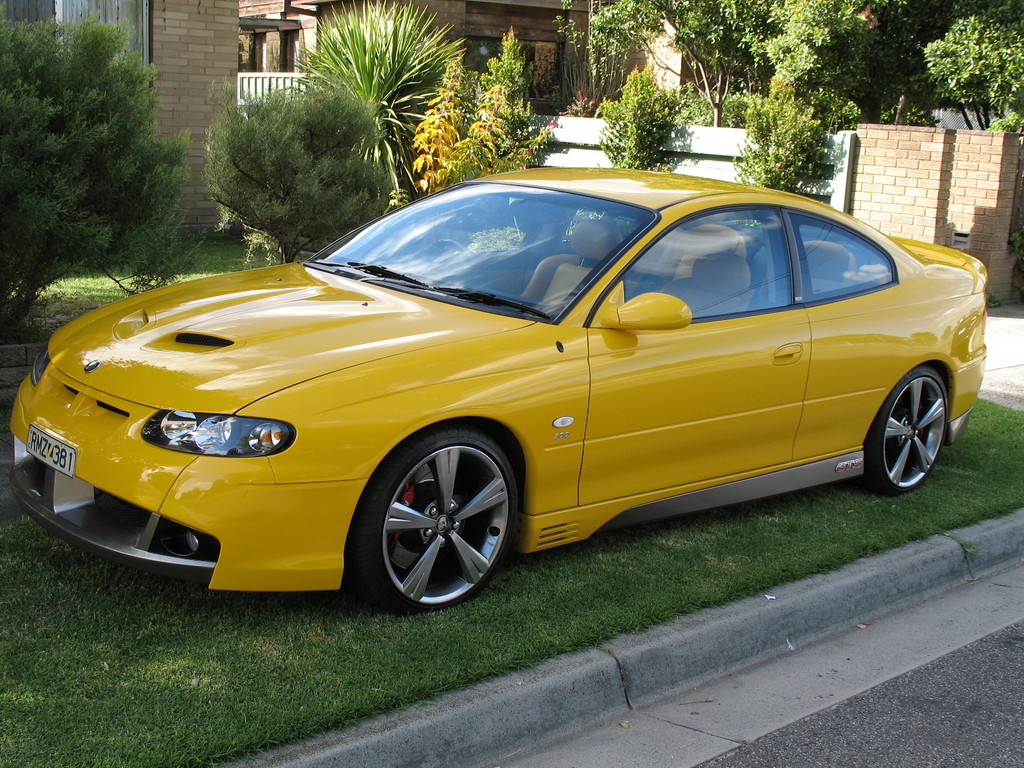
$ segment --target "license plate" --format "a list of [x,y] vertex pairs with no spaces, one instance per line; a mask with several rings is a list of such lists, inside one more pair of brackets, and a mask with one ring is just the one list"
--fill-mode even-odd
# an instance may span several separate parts
[[30,425],[27,446],[28,452],[59,472],[70,477],[75,477],[75,470],[77,459],[77,448],[45,432],[34,425]]

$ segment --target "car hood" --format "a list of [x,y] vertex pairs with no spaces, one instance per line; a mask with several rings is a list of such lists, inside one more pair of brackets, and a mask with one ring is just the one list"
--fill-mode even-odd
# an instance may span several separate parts
[[315,377],[427,347],[436,347],[472,337],[489,336],[529,325],[533,322],[399,292],[294,264],[225,275],[177,285],[116,302],[70,323],[55,334],[50,346],[53,362],[64,374],[96,390],[157,408],[230,413],[264,396]]

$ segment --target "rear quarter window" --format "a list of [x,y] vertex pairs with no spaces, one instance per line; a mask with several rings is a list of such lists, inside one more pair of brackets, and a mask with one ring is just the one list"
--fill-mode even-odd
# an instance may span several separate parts
[[791,212],[790,216],[798,246],[803,278],[804,301],[811,302],[840,298],[870,291],[895,282],[896,274],[892,260],[883,250],[865,238],[830,221]]

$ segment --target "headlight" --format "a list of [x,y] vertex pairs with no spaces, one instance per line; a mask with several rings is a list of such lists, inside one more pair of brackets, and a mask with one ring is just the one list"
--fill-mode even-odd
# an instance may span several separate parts
[[291,425],[279,421],[236,416],[180,411],[159,411],[143,427],[143,438],[148,442],[174,450],[201,455],[250,457],[267,456],[283,450],[289,446],[294,439],[295,431]]
[[30,379],[33,386],[37,386],[50,362],[50,357],[48,352],[48,348],[44,347],[42,351],[37,356],[33,364],[30,375]]

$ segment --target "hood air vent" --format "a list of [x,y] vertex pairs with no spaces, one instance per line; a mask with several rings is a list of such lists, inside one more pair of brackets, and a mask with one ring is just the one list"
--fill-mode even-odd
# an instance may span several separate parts
[[183,332],[177,334],[175,338],[176,343],[218,348],[230,346],[235,343],[231,340],[210,335],[195,333]]

